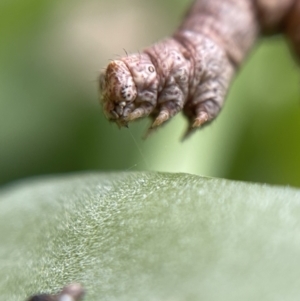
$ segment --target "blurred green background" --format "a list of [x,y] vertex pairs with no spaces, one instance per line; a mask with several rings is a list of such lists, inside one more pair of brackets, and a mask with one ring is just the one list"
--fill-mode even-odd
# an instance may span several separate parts
[[110,59],[123,54],[125,49],[129,52],[137,51],[171,33],[178,24],[189,2],[185,0],[148,1],[144,0],[54,0],[50,1],[30,0],[0,0],[0,184],[29,176],[85,170],[153,170],[188,173],[233,179],[300,186],[300,99],[299,70],[282,38],[276,37],[261,41],[249,58],[234,83],[220,117],[210,126],[200,131],[183,143],[179,141],[188,123],[180,114],[146,141],[141,139],[150,121],[144,120],[131,125],[129,129],[120,130],[104,118],[98,100],[97,89],[97,75]]

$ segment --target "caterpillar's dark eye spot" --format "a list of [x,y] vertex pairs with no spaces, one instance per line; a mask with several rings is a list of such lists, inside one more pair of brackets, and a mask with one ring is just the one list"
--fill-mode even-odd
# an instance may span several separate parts
[[153,66],[149,66],[148,69],[149,72],[153,73],[155,71]]

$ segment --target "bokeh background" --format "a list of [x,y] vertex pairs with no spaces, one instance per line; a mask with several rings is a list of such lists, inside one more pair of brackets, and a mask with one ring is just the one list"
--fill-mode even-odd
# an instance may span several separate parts
[[129,129],[120,130],[104,118],[98,100],[97,77],[102,67],[118,55],[139,50],[172,32],[180,22],[181,17],[190,1],[186,0],[84,0],[53,0],[49,1],[31,0],[0,0],[0,184],[31,176],[87,170],[109,171],[114,170],[150,170],[174,172],[182,172],[247,181],[300,186],[300,71],[281,36],[260,41],[236,78],[220,117],[210,126],[200,131],[183,143],[179,141],[188,123],[180,114],[147,140],[141,139],[150,122],[146,120],[132,124]]

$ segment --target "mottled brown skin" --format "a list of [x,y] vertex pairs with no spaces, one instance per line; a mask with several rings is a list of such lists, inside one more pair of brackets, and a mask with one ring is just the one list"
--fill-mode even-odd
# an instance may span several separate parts
[[189,126],[186,134],[213,120],[219,113],[223,105],[232,80],[236,72],[251,50],[259,36],[280,33],[285,33],[296,56],[300,59],[300,0],[197,0],[192,5],[179,28],[172,36],[147,48],[141,54],[132,54],[111,62],[100,76],[101,101],[104,112],[108,119],[115,122],[120,126],[127,126],[128,122],[144,117],[149,116],[154,119],[150,130],[159,126],[181,111],[185,114],[189,121]]

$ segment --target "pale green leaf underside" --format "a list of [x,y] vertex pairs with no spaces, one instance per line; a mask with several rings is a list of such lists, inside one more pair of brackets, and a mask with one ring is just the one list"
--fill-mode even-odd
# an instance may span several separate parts
[[4,188],[0,193],[0,299],[7,301],[23,301],[31,292],[54,292],[69,282],[80,281],[87,290],[86,301],[119,300],[137,301],[238,300],[298,300],[300,293],[300,191],[292,188],[242,183],[181,174],[143,173],[95,173],[46,178],[26,181]]

